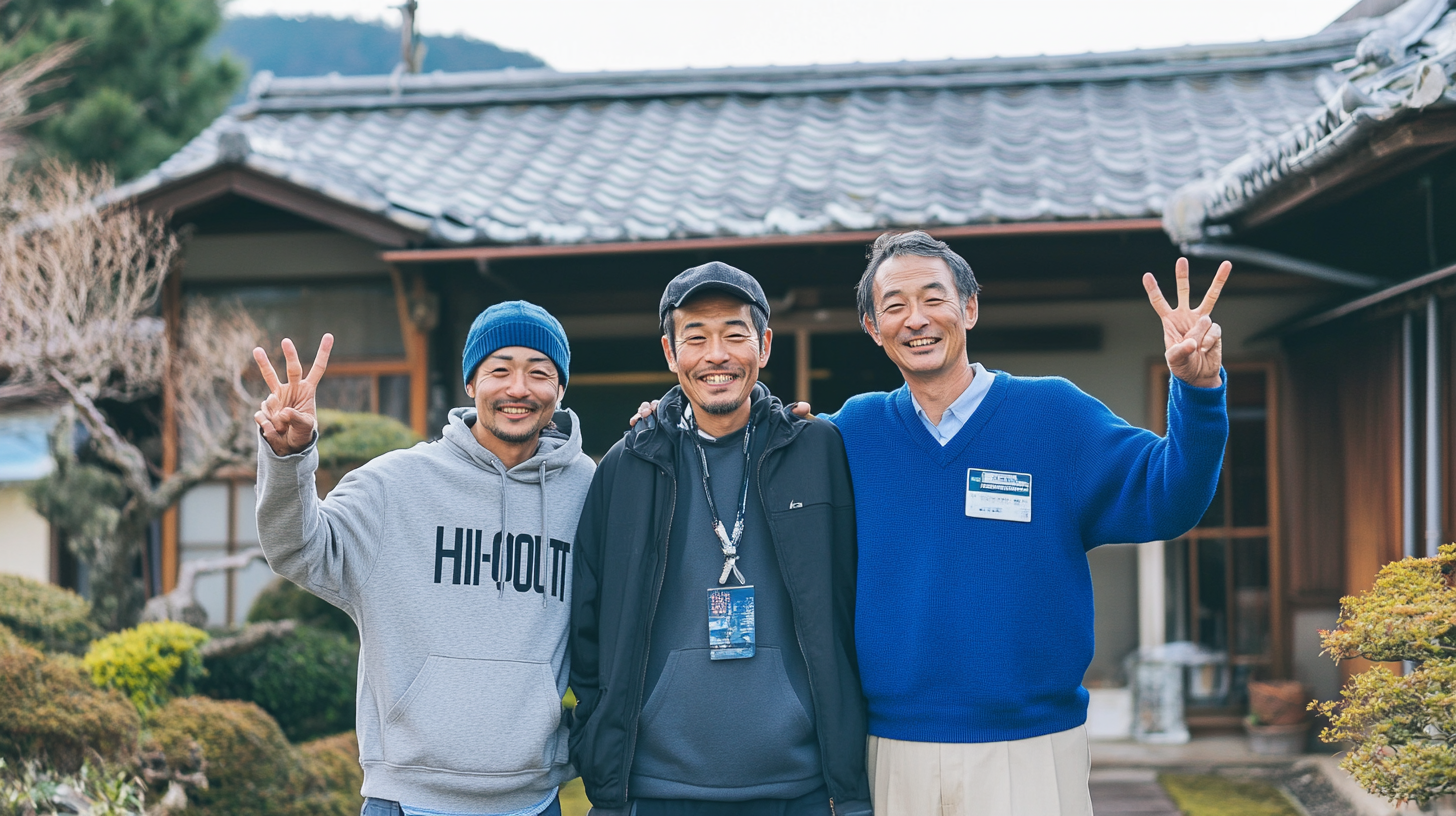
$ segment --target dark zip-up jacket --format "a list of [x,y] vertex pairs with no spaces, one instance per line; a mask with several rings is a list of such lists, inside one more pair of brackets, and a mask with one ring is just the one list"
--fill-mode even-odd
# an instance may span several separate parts
[[[639,422],[602,459],[587,496],[574,545],[570,684],[578,699],[570,740],[571,758],[596,809],[626,808],[632,795],[629,786],[645,692],[650,635],[666,567],[671,527],[679,495],[675,450],[684,432],[680,425],[685,396],[675,387],[663,398],[655,414]],[[847,460],[838,430],[831,423],[797,418],[758,384],[752,398],[770,403],[762,418],[755,404],[755,426],[767,434],[763,455],[756,460],[758,492],[791,605],[794,629],[807,668],[826,787],[836,816],[870,813],[870,793],[865,769],[866,705],[861,691],[853,630],[857,555],[853,501]]]

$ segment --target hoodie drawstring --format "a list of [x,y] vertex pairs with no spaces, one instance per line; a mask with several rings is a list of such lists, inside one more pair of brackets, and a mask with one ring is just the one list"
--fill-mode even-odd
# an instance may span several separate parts
[[[501,547],[500,552],[502,557],[509,557],[510,548],[509,538],[508,509],[509,503],[506,498],[507,488],[507,474],[503,469],[497,468],[497,471],[501,478]],[[500,563],[498,558],[496,566],[498,596],[504,598],[503,588],[506,576],[506,565]]]
[[[540,576],[542,567],[541,560],[543,559],[545,550],[550,546],[550,540],[547,533],[548,520],[547,513],[546,488],[547,466],[544,458],[540,464],[539,476],[541,515],[541,530],[538,547],[536,568],[538,577]],[[542,591],[542,603],[543,607],[547,605],[547,593]]]

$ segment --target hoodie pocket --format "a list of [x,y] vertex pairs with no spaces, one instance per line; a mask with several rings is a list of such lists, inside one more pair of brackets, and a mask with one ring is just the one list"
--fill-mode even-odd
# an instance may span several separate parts
[[547,663],[459,658],[430,655],[403,697],[390,710],[384,723],[384,757],[387,764],[468,773],[505,775],[549,769],[557,760],[561,709],[554,678]]
[[747,787],[779,782],[793,782],[818,776],[821,772],[815,729],[787,676],[780,648],[759,645],[754,658],[712,661],[706,648],[673,650],[642,712],[638,747],[632,773],[663,780],[715,787]]

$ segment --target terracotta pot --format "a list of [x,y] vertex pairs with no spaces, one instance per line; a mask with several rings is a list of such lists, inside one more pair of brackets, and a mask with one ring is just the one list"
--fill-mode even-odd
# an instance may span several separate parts
[[1305,686],[1295,681],[1249,681],[1248,686],[1250,709],[1260,726],[1285,726],[1304,722],[1308,715],[1307,708],[1310,698]]

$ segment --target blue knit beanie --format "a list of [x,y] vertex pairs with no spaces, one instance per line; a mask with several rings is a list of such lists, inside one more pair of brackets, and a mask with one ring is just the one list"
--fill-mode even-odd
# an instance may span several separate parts
[[473,322],[465,343],[462,360],[464,381],[468,385],[481,361],[500,348],[515,346],[526,347],[546,354],[557,367],[562,387],[566,385],[569,371],[570,351],[566,335],[560,322],[543,308],[523,300],[496,303],[483,311]]

